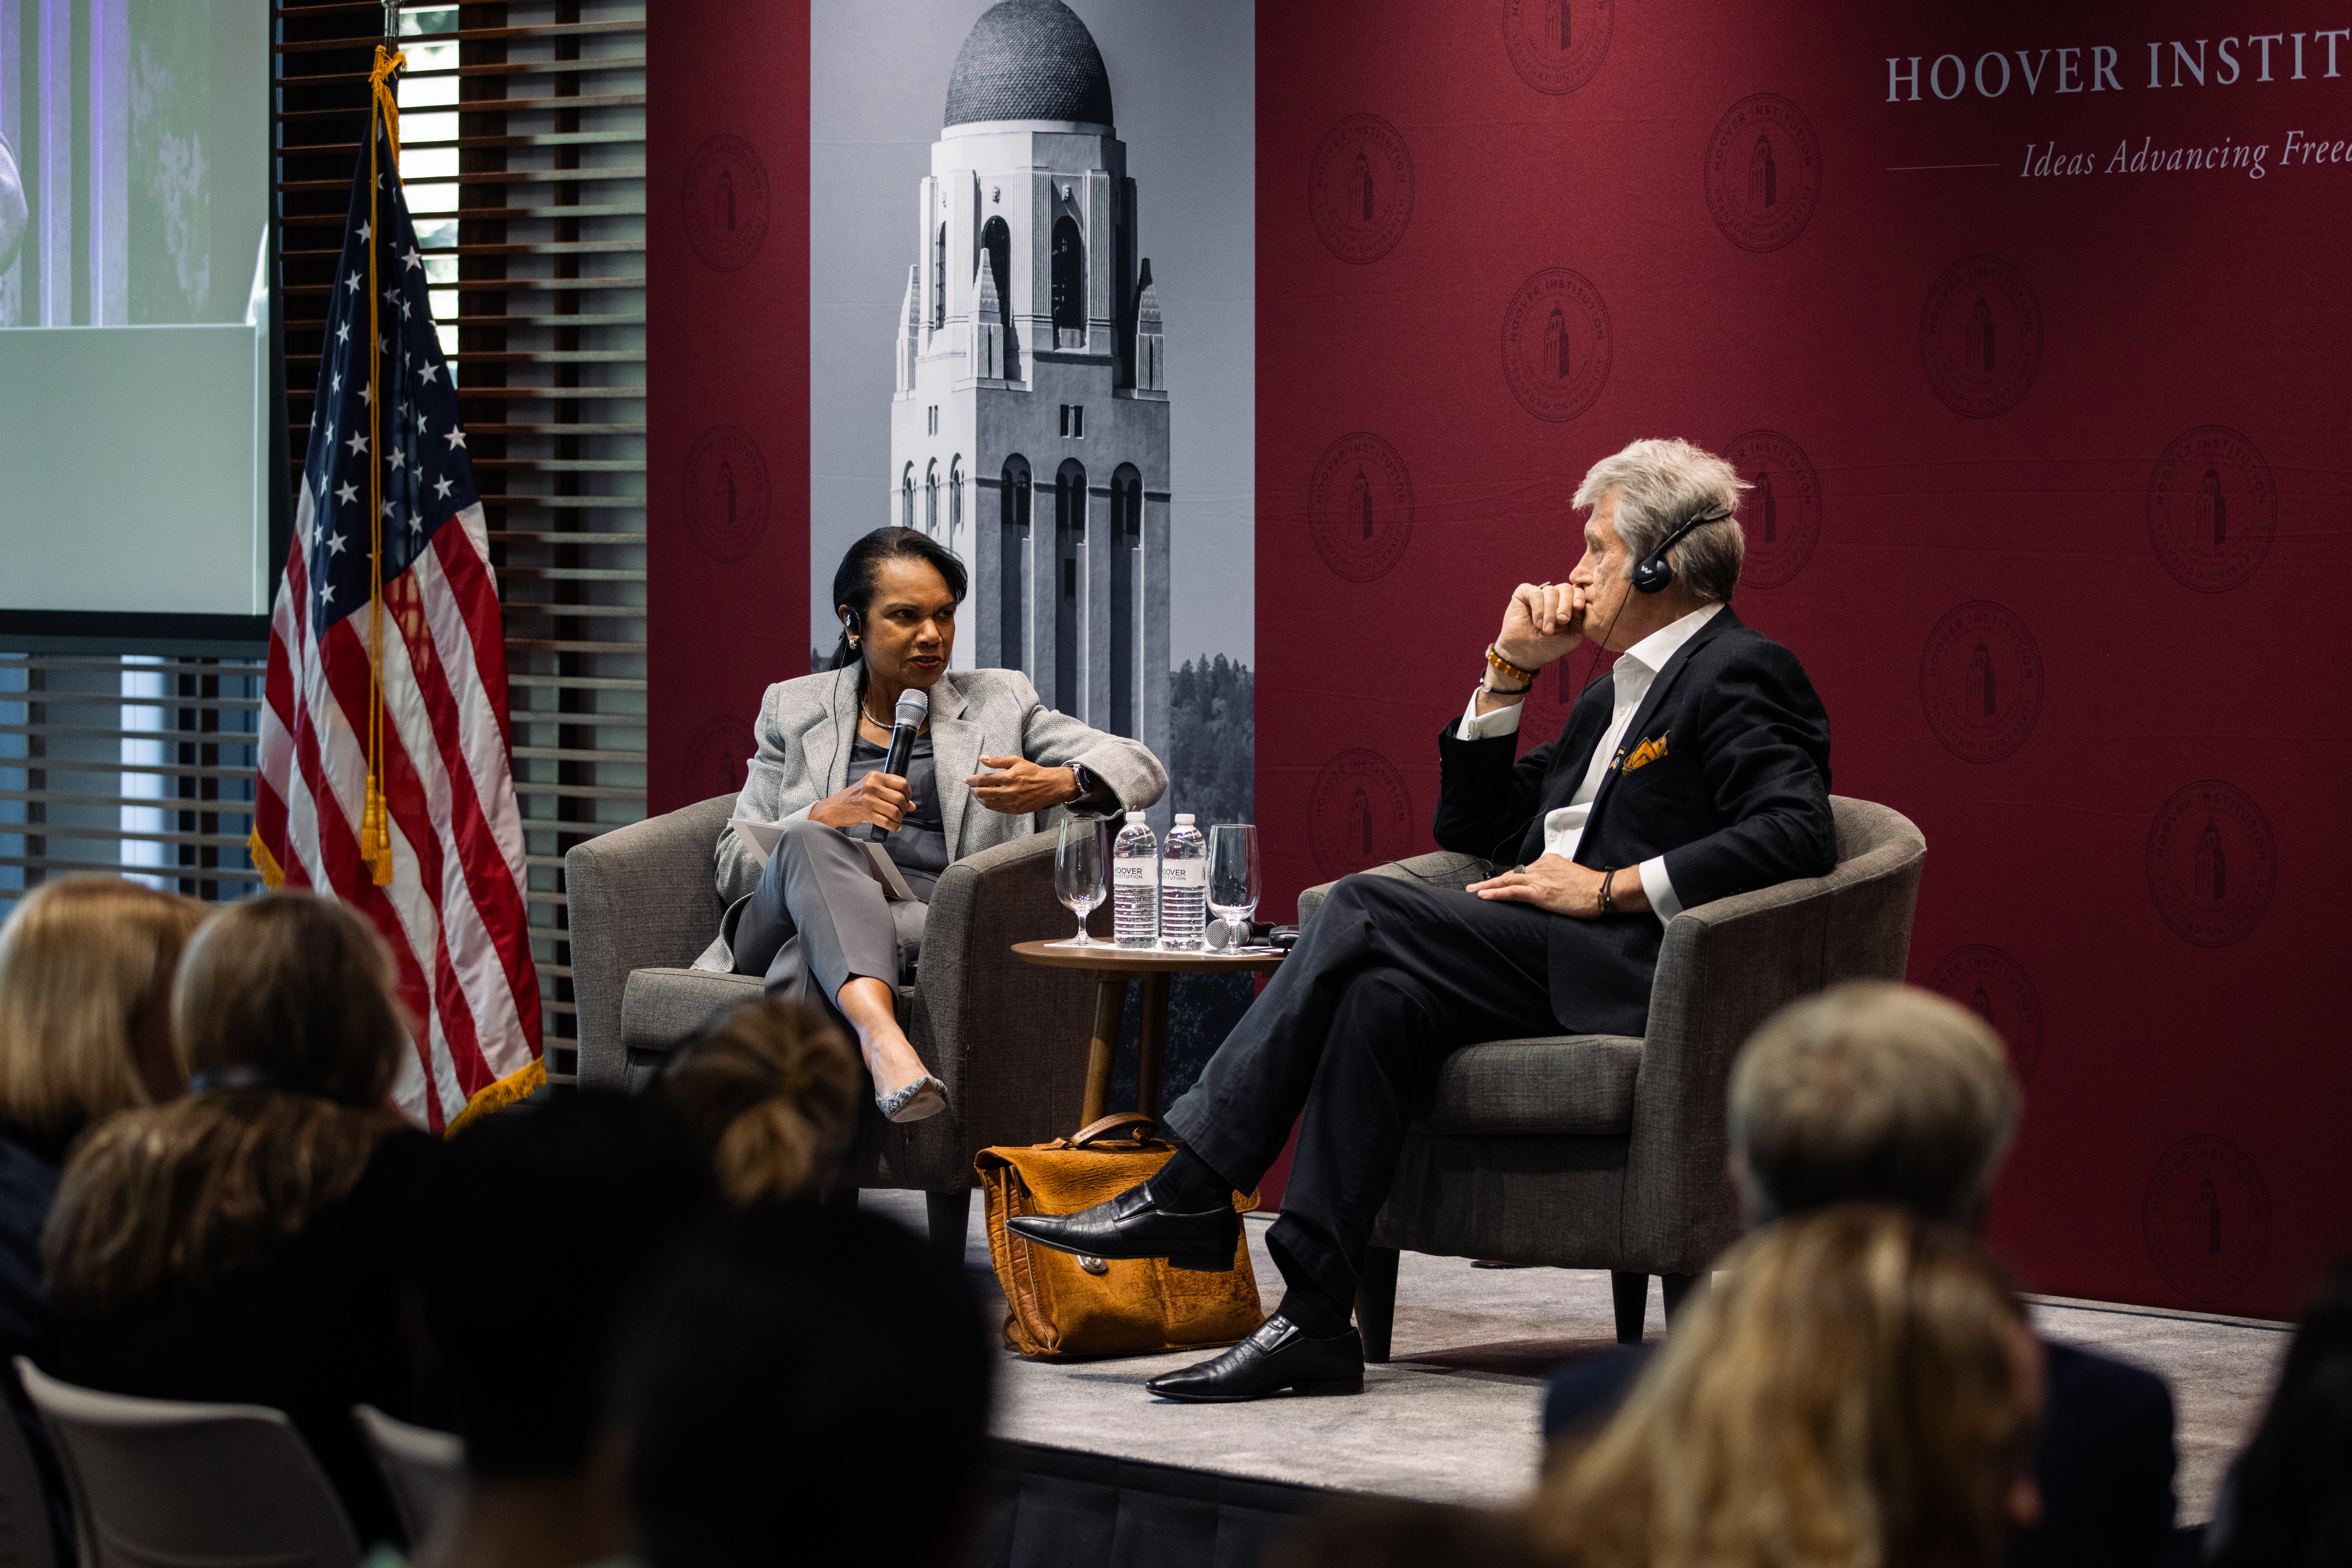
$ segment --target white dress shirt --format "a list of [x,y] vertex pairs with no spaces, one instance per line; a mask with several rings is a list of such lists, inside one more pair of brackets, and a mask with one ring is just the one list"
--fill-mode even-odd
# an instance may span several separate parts
[[[1659,673],[1678,649],[1724,606],[1712,603],[1682,617],[1637,642],[1621,655],[1612,668],[1614,701],[1610,725],[1595,748],[1585,775],[1570,804],[1548,814],[1544,821],[1544,852],[1575,863],[1592,804],[1631,723]],[[1517,733],[1524,703],[1511,704],[1480,714],[1475,689],[1457,731],[1457,740],[1473,741]],[[1684,909],[1660,856],[1639,863],[1639,877],[1654,913],[1663,925]]]

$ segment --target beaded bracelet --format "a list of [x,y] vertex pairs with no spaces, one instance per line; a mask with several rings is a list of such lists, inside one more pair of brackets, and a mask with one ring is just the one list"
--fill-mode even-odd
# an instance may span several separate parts
[[1521,668],[1512,663],[1500,655],[1496,646],[1490,643],[1485,656],[1487,663],[1496,673],[1530,684],[1536,679],[1538,672]]

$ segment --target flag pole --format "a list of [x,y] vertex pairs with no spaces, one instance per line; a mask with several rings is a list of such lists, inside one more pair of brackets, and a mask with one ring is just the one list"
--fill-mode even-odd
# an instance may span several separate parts
[[[384,350],[379,317],[377,254],[381,245],[377,125],[382,122],[395,172],[398,165],[398,105],[391,77],[405,64],[404,54],[379,44],[370,80],[369,169],[369,217],[366,232],[370,351],[370,378],[366,392],[369,413],[371,562],[370,599],[371,673],[368,715],[367,773],[360,840],[361,858],[370,866],[373,884],[386,886],[394,879],[394,864],[380,765],[383,723],[383,524],[381,398]],[[386,0],[387,34],[394,22],[394,5]]]

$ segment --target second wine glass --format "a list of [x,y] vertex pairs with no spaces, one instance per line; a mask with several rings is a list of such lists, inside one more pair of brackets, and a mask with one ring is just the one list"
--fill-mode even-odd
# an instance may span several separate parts
[[1108,822],[1103,818],[1066,816],[1060,824],[1055,860],[1055,879],[1057,897],[1077,918],[1077,932],[1068,945],[1093,945],[1086,925],[1087,915],[1103,902],[1107,895]]
[[1212,910],[1226,922],[1231,938],[1229,947],[1244,945],[1249,922],[1261,898],[1261,871],[1257,832],[1253,824],[1229,824],[1212,826],[1209,846],[1210,879],[1209,902]]

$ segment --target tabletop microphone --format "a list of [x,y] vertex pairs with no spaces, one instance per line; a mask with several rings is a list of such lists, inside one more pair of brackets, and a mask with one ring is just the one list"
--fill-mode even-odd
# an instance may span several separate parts
[[[893,776],[903,777],[919,731],[927,718],[929,703],[927,689],[910,687],[903,691],[896,704],[890,742],[882,772]],[[872,837],[878,840],[887,836],[887,831],[876,823]]]

